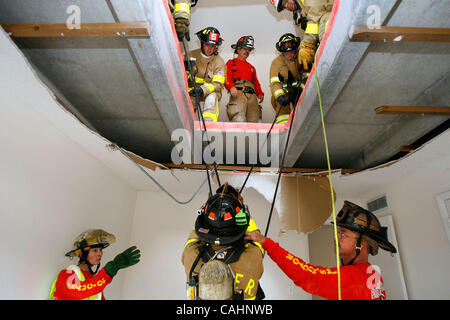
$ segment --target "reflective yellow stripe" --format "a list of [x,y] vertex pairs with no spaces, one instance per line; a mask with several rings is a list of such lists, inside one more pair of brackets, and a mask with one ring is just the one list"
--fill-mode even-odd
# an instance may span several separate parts
[[319,32],[319,25],[317,24],[307,24],[307,27],[305,31],[305,34],[318,34]]
[[272,84],[276,82],[280,82],[278,83],[282,82],[280,81],[278,76],[274,77],[273,76],[270,80],[271,85]]
[[209,83],[205,83],[204,85],[209,89],[210,93],[213,92],[214,92],[215,89],[213,85]]
[[252,232],[259,229],[259,228],[256,224],[252,218],[251,217],[248,228],[247,229],[248,232]]
[[[252,232],[259,229],[259,228],[256,224],[254,220],[251,217],[248,228],[247,229],[248,232]],[[263,255],[265,254],[265,250],[263,249],[261,244],[258,242],[252,241],[252,243],[256,245],[259,248]]]
[[274,96],[276,100],[280,95],[284,94],[284,90],[280,89],[278,90],[277,90],[274,92]]
[[307,79],[309,77],[310,73],[309,72],[307,73],[303,73],[302,79]]
[[243,299],[246,300],[255,300],[256,299],[256,295],[255,297],[247,298]]
[[287,122],[289,120],[289,116],[291,115],[279,115],[281,116],[277,117],[276,123],[279,124]]
[[213,82],[218,82],[223,84],[225,81],[225,77],[223,76],[218,75],[214,75],[212,79]]
[[196,76],[195,78],[195,82],[199,84],[203,84],[204,83],[204,79]]
[[190,5],[186,3],[176,3],[174,7],[174,13],[176,13],[180,11],[187,12],[185,13],[190,14]]
[[53,282],[50,292],[49,297],[48,299],[50,300],[54,300],[54,293],[56,289],[56,285],[57,277]]
[[188,240],[187,240],[184,246],[184,248],[190,244],[191,243],[198,241],[201,241],[198,239],[190,239]]
[[329,20],[326,22],[325,29],[326,32],[328,26]]
[[204,112],[203,115],[203,117],[207,117],[212,119],[214,122],[218,122],[217,121],[218,116],[216,114],[209,112]]

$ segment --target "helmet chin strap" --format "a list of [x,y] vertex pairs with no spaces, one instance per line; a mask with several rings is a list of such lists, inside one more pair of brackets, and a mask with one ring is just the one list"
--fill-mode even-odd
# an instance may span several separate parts
[[356,253],[354,257],[348,264],[344,264],[343,259],[341,259],[341,264],[345,266],[346,265],[352,265],[355,260],[359,255],[361,251],[362,247],[362,236],[360,233],[360,235],[355,246],[356,250]]
[[95,275],[98,271],[100,267],[100,262],[97,266],[94,272],[92,269],[93,265],[88,262],[87,256],[89,251],[86,251],[82,250],[82,252],[79,263],[84,263],[87,265],[89,272],[93,275]]

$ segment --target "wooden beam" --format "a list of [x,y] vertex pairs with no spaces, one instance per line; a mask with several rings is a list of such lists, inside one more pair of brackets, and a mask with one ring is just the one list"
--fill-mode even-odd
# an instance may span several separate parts
[[413,145],[405,145],[400,147],[400,152],[410,152],[415,150],[416,149],[418,148]]
[[[320,176],[328,176],[328,169],[308,168],[283,168],[282,173],[304,173],[316,174]],[[201,170],[205,170],[205,164],[183,164],[163,163],[162,166],[172,169],[182,169]],[[249,166],[222,165],[218,165],[217,168],[220,171],[227,171],[248,172],[251,167]],[[253,172],[264,172],[273,171],[278,172],[278,168],[254,167]],[[355,169],[336,169],[331,172],[340,171],[345,174],[358,172],[361,170]],[[208,169],[211,170],[213,169],[213,165],[208,165]]]
[[18,38],[21,37],[149,37],[148,28],[148,22],[143,22],[130,22],[108,23],[86,23],[80,24],[80,29],[69,29],[67,24],[3,24],[1,25],[10,36]]
[[382,26],[378,28],[371,29],[363,25],[354,26],[350,41],[375,41],[379,40],[398,41],[434,42],[450,42],[450,28],[429,28],[407,27],[394,27]]
[[375,109],[376,114],[413,114],[434,115],[450,115],[450,107],[442,107],[420,106],[381,106]]

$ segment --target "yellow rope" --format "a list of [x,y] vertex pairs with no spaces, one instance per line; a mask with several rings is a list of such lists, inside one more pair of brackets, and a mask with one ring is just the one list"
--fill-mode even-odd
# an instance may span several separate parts
[[317,74],[318,72],[316,61],[317,53],[319,50],[317,49],[315,54],[314,65],[315,71],[314,71],[317,88],[321,115],[321,119],[325,145],[327,161],[328,169],[328,174],[330,186],[331,198],[333,214],[334,229],[334,233],[336,249],[336,258],[338,278],[338,299],[342,301],[341,292],[341,284],[340,269],[339,248],[337,234],[336,214],[335,209],[335,204],[332,179],[331,174],[331,168],[329,155],[329,151],[324,120],[323,106],[322,103],[320,91],[320,87]]

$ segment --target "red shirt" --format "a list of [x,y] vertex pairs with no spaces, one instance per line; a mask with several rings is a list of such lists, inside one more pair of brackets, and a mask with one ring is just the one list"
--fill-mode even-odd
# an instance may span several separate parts
[[257,96],[264,95],[264,93],[262,92],[260,84],[258,80],[255,68],[249,63],[245,61],[235,58],[227,61],[226,66],[226,73],[225,88],[229,91],[234,86],[234,80],[241,81],[246,80],[252,82],[254,85]]
[[[338,300],[338,285],[337,268],[326,268],[318,266],[313,266],[294,256],[279,246],[280,245],[269,238],[263,243],[263,247],[272,259],[295,284],[311,294],[317,295],[327,299]],[[380,275],[371,264],[359,263],[358,264],[340,267],[341,279],[341,298],[344,300],[386,300],[386,294],[383,281]]]
[[[103,291],[106,286],[113,280],[106,272],[103,267],[95,276],[89,272],[81,270],[86,280],[81,283],[74,271],[65,269],[60,272],[57,279],[54,297],[55,300],[80,300],[97,294]],[[102,300],[106,300],[103,294],[102,295]]]

